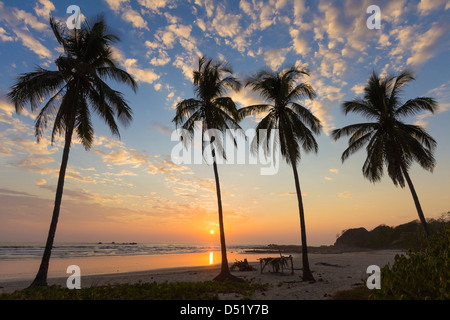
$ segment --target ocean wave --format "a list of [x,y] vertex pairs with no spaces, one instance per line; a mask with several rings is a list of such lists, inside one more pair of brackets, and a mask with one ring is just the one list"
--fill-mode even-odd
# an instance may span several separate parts
[[[52,250],[52,258],[59,258],[85,257],[104,256],[120,256],[143,255],[177,254],[188,253],[199,253],[211,251],[220,251],[220,245],[204,244],[167,244],[137,243],[133,242],[129,243],[106,243],[101,242],[97,243],[61,243],[55,244]],[[43,244],[36,244],[0,244],[0,260],[12,260],[39,259],[41,258],[45,248]],[[245,249],[246,246],[228,246],[229,250],[237,251]]]

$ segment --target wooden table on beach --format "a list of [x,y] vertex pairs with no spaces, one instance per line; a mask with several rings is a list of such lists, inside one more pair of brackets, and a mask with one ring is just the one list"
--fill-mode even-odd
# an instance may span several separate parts
[[284,272],[284,266],[288,267],[288,261],[290,261],[291,267],[291,272],[292,276],[294,273],[293,263],[293,259],[292,255],[287,256],[289,257],[282,256],[278,257],[274,257],[262,258],[258,259],[260,262],[260,273],[262,274],[264,269],[268,264],[272,265],[273,271],[274,272],[279,272],[280,268],[282,273]]

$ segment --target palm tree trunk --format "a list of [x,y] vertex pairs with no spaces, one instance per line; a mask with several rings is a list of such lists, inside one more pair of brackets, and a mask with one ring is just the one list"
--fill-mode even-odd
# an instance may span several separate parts
[[220,186],[218,171],[217,164],[214,158],[213,164],[216,187],[218,205],[219,219],[220,240],[221,246],[221,254],[222,258],[221,267],[221,271],[218,276],[215,277],[214,280],[219,281],[229,280],[242,282],[243,280],[232,275],[230,272],[227,259],[227,252],[226,247],[224,227],[222,206]]
[[402,168],[403,174],[407,182],[411,192],[418,214],[420,220],[425,232],[427,237],[429,236],[429,232],[427,223],[423,212],[416,192],[414,186],[406,169],[403,165]]
[[65,138],[65,143],[59,175],[56,193],[52,218],[44,251],[40,266],[37,274],[35,278],[30,287],[47,286],[47,278],[49,266],[49,263],[58,221],[62,199],[65,176],[66,171],[68,162],[71,143],[73,131],[73,125],[66,131]]
[[295,183],[298,202],[300,221],[301,233],[302,253],[303,275],[303,281],[309,281],[311,282],[315,280],[310,269],[309,264],[307,248],[306,227],[305,222],[304,211],[302,197],[300,186],[297,169],[295,163],[295,161],[291,161],[293,169]]

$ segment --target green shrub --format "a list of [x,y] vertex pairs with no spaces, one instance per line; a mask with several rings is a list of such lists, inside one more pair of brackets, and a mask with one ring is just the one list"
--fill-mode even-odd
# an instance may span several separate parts
[[429,239],[423,247],[417,250],[413,249],[408,250],[406,255],[397,255],[392,266],[387,265],[381,269],[381,290],[372,290],[371,299],[392,299],[425,300],[429,299],[438,300],[446,300],[450,299],[450,264],[449,260],[450,250],[450,227],[447,223],[444,230]]

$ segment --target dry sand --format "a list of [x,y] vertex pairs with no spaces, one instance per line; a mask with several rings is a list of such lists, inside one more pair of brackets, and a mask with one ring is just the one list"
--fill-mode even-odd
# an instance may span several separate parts
[[[294,276],[289,269],[281,273],[268,272],[267,267],[261,275],[258,261],[249,263],[255,267],[256,271],[232,271],[234,275],[256,283],[270,283],[269,289],[263,292],[256,292],[252,298],[256,300],[308,300],[331,299],[332,295],[338,291],[345,290],[360,285],[365,285],[364,280],[368,276],[366,272],[368,266],[377,264],[380,268],[388,263],[392,263],[396,254],[402,253],[401,251],[389,250],[379,250],[375,251],[320,254],[314,253],[309,253],[310,266],[316,281],[315,283],[301,282],[301,258],[299,254],[294,255]],[[212,266],[165,269],[102,275],[82,276],[81,287],[100,286],[110,284],[135,283],[140,281],[145,282],[205,281],[213,279],[219,272],[219,265]],[[0,284],[4,293],[8,293],[25,288],[30,284],[30,280],[25,281],[4,281]],[[55,284],[65,286],[67,278],[53,278],[48,281],[50,285]],[[241,297],[231,294],[220,296],[221,299],[240,299]]]

